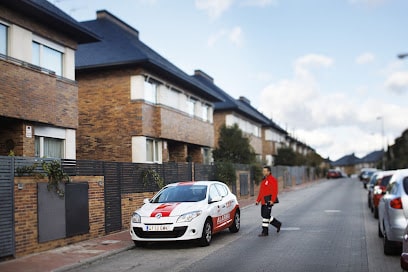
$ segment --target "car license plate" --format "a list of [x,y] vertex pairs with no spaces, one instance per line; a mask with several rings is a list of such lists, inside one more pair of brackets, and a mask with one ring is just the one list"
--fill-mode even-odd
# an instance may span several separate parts
[[173,226],[171,225],[146,225],[145,227],[145,231],[171,231],[173,230]]

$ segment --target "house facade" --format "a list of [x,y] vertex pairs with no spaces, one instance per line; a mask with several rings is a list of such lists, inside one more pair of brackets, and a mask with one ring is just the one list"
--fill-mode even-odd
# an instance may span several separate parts
[[88,30],[82,27],[79,23],[45,0],[0,1],[0,138],[0,155],[32,156],[76,159],[76,132],[78,125],[78,86],[75,80],[75,51],[78,44],[96,41],[98,37]]
[[220,97],[210,89],[185,73],[140,41],[138,31],[105,10],[97,12],[97,19],[81,23],[103,38],[99,42],[81,45],[78,49],[76,67],[79,86],[79,126],[77,138],[78,145],[77,154],[78,159],[89,159],[146,163],[179,162],[192,161],[202,163],[209,163],[214,142],[213,107],[214,102],[220,101]]
[[287,132],[278,126],[270,119],[269,119],[253,107],[248,99],[244,97],[237,99],[233,98],[215,84],[213,78],[201,70],[196,70],[193,77],[209,87],[221,96],[223,100],[214,104],[214,134],[215,146],[217,145],[219,137],[219,130],[223,125],[230,126],[237,124],[239,128],[243,131],[244,135],[249,138],[252,147],[257,157],[258,161],[263,162],[269,165],[273,165],[274,158],[277,154],[277,151],[279,147],[286,145],[285,141]]

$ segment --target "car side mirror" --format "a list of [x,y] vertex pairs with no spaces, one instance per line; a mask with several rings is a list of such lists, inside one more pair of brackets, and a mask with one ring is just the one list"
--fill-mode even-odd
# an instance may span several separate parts
[[143,201],[144,204],[146,204],[150,203],[150,199],[149,198],[145,198]]
[[210,198],[209,200],[209,204],[217,202],[219,202],[223,199],[222,198],[221,196],[216,196],[218,197]]

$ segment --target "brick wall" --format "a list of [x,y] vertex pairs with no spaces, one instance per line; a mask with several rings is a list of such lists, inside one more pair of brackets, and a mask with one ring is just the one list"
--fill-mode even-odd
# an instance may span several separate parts
[[[88,181],[89,187],[89,207],[90,229],[89,233],[68,238],[60,239],[38,244],[38,230],[37,193],[37,182],[47,182],[47,179],[36,179],[32,177],[15,177],[14,195],[15,205],[15,237],[16,255],[17,257],[54,248],[104,235],[104,188],[98,185],[98,181],[103,181],[103,177],[72,177],[72,182],[79,182]],[[22,190],[18,190],[18,184],[24,185]]]
[[214,128],[213,124],[196,119],[183,113],[163,107],[161,109],[161,137],[187,143],[204,146],[213,147],[214,145]]
[[[130,76],[142,73],[137,69],[123,69],[119,70],[102,70],[95,72],[79,72],[76,77],[79,83],[79,127],[77,131],[77,147],[77,159],[89,159],[130,162],[132,158],[131,140],[133,136],[143,136],[177,141],[182,143],[204,146],[213,146],[214,139],[213,125],[191,117],[179,111],[170,109],[164,106],[154,105],[137,100],[131,101],[130,96]],[[174,160],[175,156],[179,162],[179,155],[172,155],[170,146],[168,150],[164,150],[164,159]],[[184,162],[187,155],[183,155]]]
[[50,75],[25,67],[4,60],[0,60],[0,82],[2,82],[2,87],[0,90],[0,115],[3,116],[39,122],[67,128],[76,128],[78,124],[77,115],[78,117],[77,104],[78,100],[77,93],[77,87],[75,83],[69,83],[59,80],[55,76]]
[[135,210],[139,208],[143,205],[143,200],[146,198],[151,198],[154,196],[155,192],[148,192],[144,193],[132,193],[122,194],[121,202],[122,204],[122,227],[125,229],[129,229],[130,221],[132,215]]
[[[33,123],[12,119],[4,118],[0,118],[0,127],[2,128],[0,131],[0,156],[8,156],[10,152],[8,141],[12,140],[14,144],[14,148],[12,148],[15,156],[34,156],[35,148],[34,125]],[[26,126],[32,126],[33,132],[33,137],[29,138],[25,136],[25,132]]]

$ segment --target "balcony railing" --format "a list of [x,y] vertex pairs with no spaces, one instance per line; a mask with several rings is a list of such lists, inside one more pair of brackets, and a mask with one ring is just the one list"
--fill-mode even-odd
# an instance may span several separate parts
[[58,79],[72,84],[76,84],[77,82],[74,80],[69,79],[58,75],[56,75],[55,71],[50,70],[18,59],[8,56],[9,55],[0,54],[0,59],[2,59],[20,66],[27,67],[33,70],[47,74],[55,76]]

